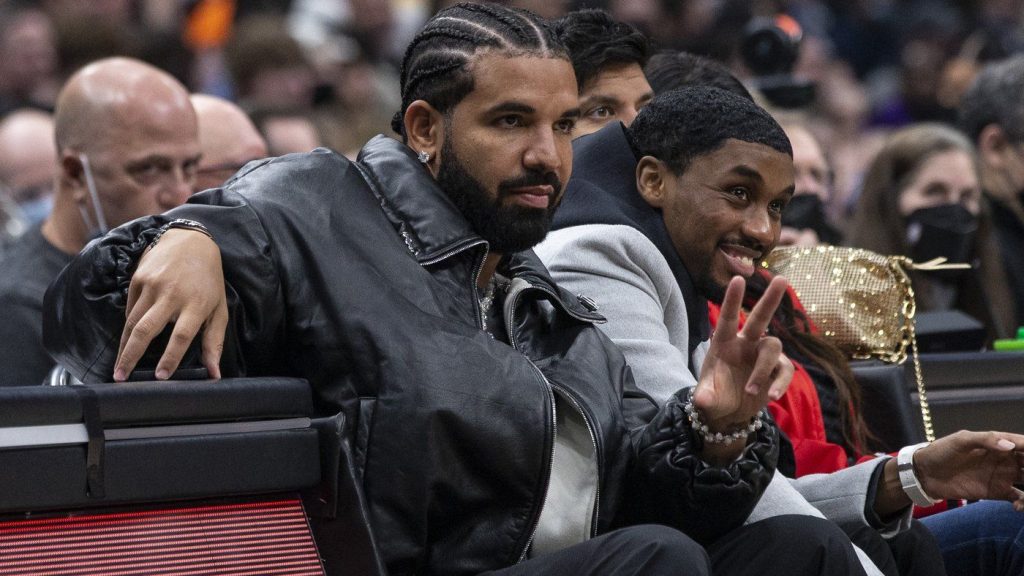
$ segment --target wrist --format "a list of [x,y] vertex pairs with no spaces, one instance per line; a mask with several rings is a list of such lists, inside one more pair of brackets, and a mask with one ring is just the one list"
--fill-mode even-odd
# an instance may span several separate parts
[[159,228],[149,242],[148,248],[152,250],[163,237],[163,236],[171,230],[188,230],[200,233],[206,236],[212,240],[213,236],[203,224],[194,220],[180,218],[169,221]]
[[930,506],[941,501],[928,494],[925,490],[918,473],[919,469],[915,464],[915,454],[930,444],[928,442],[904,447],[900,450],[897,457],[897,464],[900,483],[903,490],[913,503],[920,507]]
[[702,445],[723,445],[728,446],[740,440],[743,445],[749,436],[762,428],[764,424],[760,413],[745,421],[730,423],[726,423],[721,420],[709,423],[693,402],[693,389],[687,394],[683,408],[694,435],[698,437]]

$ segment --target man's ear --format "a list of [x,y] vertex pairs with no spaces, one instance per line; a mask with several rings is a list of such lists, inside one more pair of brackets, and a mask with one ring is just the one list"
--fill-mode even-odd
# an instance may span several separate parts
[[444,116],[431,105],[424,100],[416,100],[409,105],[404,114],[404,123],[407,145],[417,154],[426,153],[428,159],[426,163],[433,172],[437,164],[438,155],[444,144]]
[[977,144],[979,157],[983,164],[989,167],[997,169],[1003,168],[1005,161],[1005,155],[1009,150],[1011,144],[1006,134],[999,125],[994,123],[985,126],[979,134]]
[[639,160],[636,170],[636,183],[637,189],[642,198],[651,206],[655,208],[662,208],[669,190],[670,180],[669,168],[664,162],[652,156],[644,156]]
[[78,203],[87,201],[88,192],[88,188],[86,183],[83,165],[78,153],[69,149],[66,149],[60,153],[60,172],[59,177],[62,187],[72,191],[72,198]]

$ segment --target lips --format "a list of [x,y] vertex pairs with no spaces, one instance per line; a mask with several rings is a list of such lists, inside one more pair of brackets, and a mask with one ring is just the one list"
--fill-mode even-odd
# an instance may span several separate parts
[[514,201],[521,205],[534,208],[545,209],[549,207],[554,190],[552,186],[546,185],[535,186],[516,188],[509,191]]
[[737,245],[723,245],[718,248],[725,257],[726,267],[730,275],[739,275],[745,278],[750,277],[755,271],[755,261],[761,258],[761,252]]

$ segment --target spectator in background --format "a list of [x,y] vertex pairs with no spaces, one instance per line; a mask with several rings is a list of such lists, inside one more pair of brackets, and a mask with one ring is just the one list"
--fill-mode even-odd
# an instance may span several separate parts
[[222,98],[201,94],[193,94],[190,98],[198,120],[200,148],[202,154],[193,185],[193,192],[219,187],[244,165],[250,161],[268,156],[267,144],[252,121],[240,107]]
[[57,101],[55,120],[58,171],[54,209],[43,223],[25,233],[0,262],[0,318],[0,385],[39,385],[54,364],[42,346],[42,302],[45,289],[70,259],[92,238],[106,232],[108,228],[145,215],[159,213],[183,203],[190,194],[200,153],[196,116],[184,86],[162,71],[138,61],[122,57],[98,61],[75,74],[61,91]]
[[57,165],[53,118],[49,113],[30,109],[23,109],[11,113],[0,124],[0,184],[3,188],[0,195],[7,194],[17,206],[21,214],[29,225],[39,224],[50,212],[53,202],[54,181]]
[[683,51],[662,51],[652,56],[643,70],[655,94],[684,86],[711,86],[720,88],[753,99],[749,91],[728,69],[724,64],[703,56]]
[[841,243],[841,236],[837,229],[828,222],[827,207],[831,200],[831,169],[823,149],[803,121],[783,114],[779,121],[792,144],[795,184],[794,195],[782,216],[782,227],[779,245],[815,246],[821,243],[835,245]]
[[129,8],[125,2],[116,1],[81,2],[77,0],[47,0],[46,7],[53,20],[57,38],[58,59],[60,66],[59,75],[62,80],[67,79],[78,70],[94,61],[116,56],[138,56],[142,40],[148,31],[142,31],[131,23]]
[[57,75],[57,53],[54,29],[49,16],[33,2],[17,0],[0,4],[0,115],[17,108],[28,106],[41,108],[51,110],[60,84]]
[[246,18],[237,24],[225,52],[227,65],[234,82],[237,99],[246,108],[269,107],[295,107],[308,110],[312,108],[316,77],[299,44],[288,33],[283,18],[270,15],[255,15]]
[[278,156],[295,152],[307,152],[324,144],[319,131],[310,114],[301,108],[270,108],[253,110],[250,115],[257,128],[267,143],[269,156]]
[[974,269],[910,273],[920,311],[955,309],[962,310],[985,324],[991,337],[1007,337],[1015,330],[1013,304],[991,230],[990,217],[982,202],[976,153],[973,144],[960,132],[942,124],[922,123],[895,131],[868,168],[847,244],[885,254],[907,255],[919,264],[942,256],[954,263],[971,263]]
[[1024,56],[1017,56],[1010,59],[988,65],[980,73],[961,101],[959,112],[959,125],[974,142],[978,150],[982,191],[991,209],[992,223],[1001,253],[1001,259],[1016,305],[1015,326],[1024,326],[1024,220],[1024,95]]
[[555,31],[568,48],[579,88],[581,117],[576,125],[574,135],[578,137],[597,131],[607,123],[617,120],[629,125],[640,110],[654,95],[645,77],[643,68],[649,56],[649,45],[647,39],[635,27],[615,20],[604,10],[580,10],[568,14],[554,23]]

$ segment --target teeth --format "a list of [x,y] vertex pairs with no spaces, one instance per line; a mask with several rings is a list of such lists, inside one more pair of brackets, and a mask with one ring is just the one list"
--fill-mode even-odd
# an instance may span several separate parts
[[745,256],[739,256],[737,257],[740,262],[745,265],[751,265],[753,264],[753,260],[751,257]]

